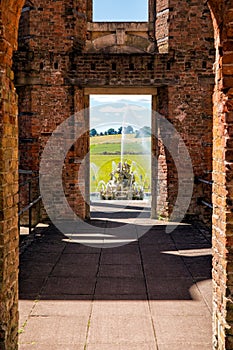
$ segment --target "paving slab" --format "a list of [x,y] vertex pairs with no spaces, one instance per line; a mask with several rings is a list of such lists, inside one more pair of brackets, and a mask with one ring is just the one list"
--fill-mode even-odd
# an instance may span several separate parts
[[27,324],[25,328],[25,331],[20,334],[19,339],[19,343],[22,344],[33,343],[37,344],[58,345],[74,345],[78,344],[84,346],[86,338],[86,332],[88,319],[88,315],[71,317],[72,316],[64,316],[60,317],[54,316],[39,316],[29,317]]
[[154,315],[153,318],[156,331],[158,346],[161,344],[186,344],[184,343],[191,344],[202,343],[211,344],[212,324],[211,317],[200,316],[194,315],[170,316]]
[[96,280],[95,282],[95,277],[90,278],[82,277],[71,277],[68,276],[64,277],[49,277],[46,284],[41,293],[41,295],[45,294],[47,295],[52,294],[50,295],[54,295],[71,294],[69,295],[85,294],[89,295],[94,293],[94,291]]
[[145,282],[143,278],[127,278],[129,277],[111,278],[99,277],[97,281],[97,283],[95,293],[97,297],[104,294],[113,295],[128,295],[130,301],[130,295],[133,294],[137,294],[141,295],[145,293],[146,293],[146,289]]
[[40,343],[32,342],[28,344],[24,344],[20,343],[19,345],[19,349],[22,350],[62,350],[84,350],[84,348],[83,344],[74,344],[76,345],[68,344],[62,344],[60,345],[54,344]]
[[182,301],[176,300],[163,300],[165,301],[157,300],[151,300],[149,301],[151,313],[154,317],[167,316],[199,316],[210,317],[210,310],[209,308],[203,299],[199,300],[200,301],[193,300],[187,301],[189,300],[180,300]]
[[[48,301],[52,300],[59,301],[81,301],[79,300],[86,301],[92,301],[94,298],[93,292],[92,294],[51,294],[53,293],[48,294],[44,293],[39,295],[39,300]],[[24,300],[19,300],[22,302],[24,302]],[[38,301],[37,299],[36,301]]]
[[21,331],[24,326],[26,323],[27,319],[28,319],[31,312],[35,305],[35,301],[33,300],[23,300],[25,301],[20,300],[19,303],[19,330]]
[[189,343],[187,342],[181,343],[173,342],[175,343],[165,344],[159,344],[159,350],[198,350],[212,350],[212,344],[211,342],[205,343],[196,342],[194,343]]
[[105,249],[102,250],[102,255],[109,254],[140,254],[140,252],[139,247],[137,242],[137,244],[133,243],[129,243],[129,244],[117,247],[116,247]]
[[132,317],[130,314],[126,315],[110,315],[104,314],[102,315],[92,316],[90,322],[90,327],[89,334],[87,342],[88,344],[103,343],[141,343],[145,341],[150,342],[154,342],[154,334],[152,322],[150,317],[142,315],[139,317]]
[[140,318],[141,315],[150,315],[150,308],[147,300],[142,300],[140,297],[140,300],[135,299],[131,298],[131,300],[122,300],[121,295],[115,295],[113,300],[94,300],[92,310],[92,316],[95,315],[99,316],[112,315],[110,316],[119,315],[127,315],[136,316]]
[[140,262],[140,258],[139,253],[124,253],[116,254],[118,253],[113,254],[109,253],[107,251],[103,253],[101,259],[101,264],[106,265],[106,264],[115,265],[117,264],[122,265],[126,264],[127,265],[132,265],[139,264]]
[[212,280],[210,279],[206,279],[208,280],[197,281],[196,283],[197,287],[202,295],[203,298],[211,311],[212,311],[213,306],[212,299],[213,301],[212,288]]
[[56,252],[40,252],[36,251],[35,254],[32,248],[30,250],[26,251],[24,255],[22,256],[21,260],[22,264],[24,262],[30,262],[31,265],[38,264],[44,261],[45,261],[48,263],[55,264],[61,254],[61,252],[60,251]]
[[61,262],[57,263],[53,270],[51,272],[51,276],[56,277],[68,277],[66,276],[73,277],[95,277],[97,274],[97,270],[98,272],[99,265],[92,262],[91,264],[87,264],[69,263],[63,264],[62,260]]
[[21,263],[21,266],[19,274],[20,274],[20,281],[22,281],[26,279],[39,278],[37,279],[45,277],[50,274],[54,267],[54,263],[45,262],[35,263],[32,264],[29,260],[27,263]]
[[109,265],[111,264],[107,265],[101,265],[99,271],[98,276],[100,277],[119,278],[123,277],[124,278],[143,278],[143,273],[142,266],[138,264],[125,264],[123,265],[119,264],[115,264]]
[[99,255],[101,254],[63,254],[60,258],[58,263],[59,263],[60,266],[63,265],[75,264],[84,266],[92,264],[96,265],[99,261]]
[[63,254],[99,254],[101,251],[101,249],[99,248],[90,247],[88,246],[76,243],[69,243],[71,244],[66,244],[65,248],[63,252]]
[[192,300],[192,296],[190,293],[190,289],[194,284],[194,280],[190,277],[182,277],[174,276],[166,278],[162,277],[148,277],[146,278],[149,296],[150,300]]
[[19,297],[23,299],[27,299],[32,300],[37,299],[39,295],[42,288],[46,282],[46,278],[43,276],[39,278],[35,277],[25,278],[21,278],[19,282]]
[[30,317],[43,317],[54,316],[65,317],[65,316],[69,317],[84,316],[88,317],[88,315],[90,315],[92,307],[92,301],[90,300],[40,300],[35,303],[34,307],[31,312]]
[[148,342],[146,341],[142,343],[135,343],[135,342],[120,344],[106,343],[108,344],[97,344],[99,343],[92,344],[88,344],[87,346],[87,350],[157,350],[157,346],[155,342]]
[[166,261],[166,259],[162,258],[160,259],[162,260],[156,259],[158,260],[151,259],[151,261],[150,262],[148,258],[146,261],[148,261],[144,263],[144,267],[145,273],[148,278],[169,278],[180,277],[185,278],[183,277],[191,278],[190,272],[182,262],[183,261],[178,261],[175,259],[171,259],[170,261]]

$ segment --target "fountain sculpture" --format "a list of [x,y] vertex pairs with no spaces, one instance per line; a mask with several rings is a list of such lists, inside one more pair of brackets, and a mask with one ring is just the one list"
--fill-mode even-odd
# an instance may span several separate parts
[[144,191],[143,186],[138,184],[135,180],[135,176],[132,170],[130,164],[126,163],[119,162],[117,169],[112,171],[110,175],[110,179],[106,185],[104,181],[101,181],[100,186],[100,199],[108,200],[115,199],[123,199],[142,200],[144,197]]

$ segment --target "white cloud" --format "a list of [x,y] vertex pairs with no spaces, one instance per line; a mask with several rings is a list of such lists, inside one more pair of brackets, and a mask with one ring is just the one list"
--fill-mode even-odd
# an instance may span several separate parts
[[99,122],[99,118],[97,117],[92,116],[91,118],[92,122]]
[[105,131],[110,127],[114,125],[115,129],[122,125],[133,125],[135,130],[145,125],[150,125],[151,121],[151,95],[91,95],[90,112],[90,127],[95,128],[99,131]]
[[150,103],[151,101],[151,95],[91,95],[91,102],[96,103],[102,103],[121,102],[131,102],[146,103]]
[[130,111],[141,111],[145,109],[144,107],[131,105],[126,105],[122,107],[117,107],[117,104],[115,107],[110,105],[106,106],[104,106],[99,109],[100,112],[107,113],[114,113],[119,114],[121,112],[125,112],[123,113]]

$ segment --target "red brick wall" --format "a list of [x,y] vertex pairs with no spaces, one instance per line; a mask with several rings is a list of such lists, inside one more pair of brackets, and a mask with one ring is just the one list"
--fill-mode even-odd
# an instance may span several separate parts
[[13,81],[13,73],[11,69],[12,61],[12,51],[16,48],[17,40],[17,30],[20,11],[23,1],[11,1],[3,0],[0,5],[0,31],[1,35],[0,48],[0,84],[1,90],[0,119],[0,258],[0,348],[4,350],[13,350],[17,349],[18,305],[18,225],[18,205],[18,136],[17,111],[17,95],[16,97]]
[[[80,1],[73,7],[66,2],[58,1],[54,10],[54,3],[40,2],[39,6],[36,1],[28,14],[30,33],[29,37],[20,37],[21,51],[17,54],[15,67],[16,77],[20,99],[20,119],[22,127],[20,132],[22,153],[21,162],[22,168],[29,167],[28,159],[36,158],[31,165],[38,169],[39,159],[37,154],[34,158],[33,144],[22,141],[28,118],[30,119],[31,126],[27,138],[33,138],[35,147],[40,144],[40,153],[47,134],[51,133],[58,124],[74,113],[75,98],[74,94],[75,88],[117,86],[154,86],[161,88],[166,85],[167,96],[166,117],[174,124],[185,141],[191,155],[195,175],[208,177],[207,172],[211,171],[212,131],[212,108],[211,97],[214,81],[212,71],[212,65],[214,61],[213,36],[210,15],[204,2],[198,8],[193,0],[187,4],[185,0],[178,4],[172,1],[157,2],[157,10],[158,14],[169,6],[169,20],[166,27],[161,23],[164,33],[157,31],[159,36],[169,37],[169,53],[152,55],[146,54],[93,54],[81,53],[86,33],[86,17],[84,2]],[[167,183],[167,200],[169,204],[169,212],[171,212],[177,195],[177,180],[175,175],[174,164],[170,161],[168,166]],[[198,198],[203,196],[203,188],[197,184],[195,188],[192,202],[189,212],[193,215],[206,216],[210,217],[210,211],[196,205]],[[21,23],[22,34],[24,27],[28,28],[24,19]],[[31,148],[32,155],[28,157],[24,151]],[[185,32],[182,32],[184,20],[186,25]],[[112,69],[112,63],[116,63],[116,69]],[[162,202],[161,206],[167,207],[167,203]],[[75,154],[68,153],[70,157],[75,157]],[[36,131],[31,136],[34,125]],[[211,188],[206,195],[210,197]],[[74,198],[74,194],[70,193],[70,197]],[[66,193],[69,198],[68,187]],[[25,11],[22,16],[27,16]],[[187,35],[186,41],[183,35]],[[81,205],[76,203],[76,207]]]
[[212,198],[214,207],[213,212],[213,297],[214,301],[213,306],[213,318],[214,348],[219,349],[233,349],[233,321],[232,314],[233,304],[232,300],[233,288],[232,280],[233,266],[232,216],[233,208],[232,196],[233,164],[233,151],[232,147],[233,143],[233,106],[232,102],[233,72],[233,61],[231,57],[233,49],[233,27],[232,23],[233,17],[233,6],[232,2],[227,3],[211,1],[211,7],[213,11],[214,28],[215,30],[216,62],[215,66],[216,80],[214,99],[213,144],[213,181],[214,181]]
[[161,53],[166,53],[168,52],[169,44],[169,19],[170,13],[169,6],[170,8],[169,0],[162,0],[160,1],[156,1],[156,29],[155,33],[157,44],[158,52]]
[[[32,170],[38,174],[41,155],[46,142],[58,125],[75,113],[74,107],[75,103],[74,89],[66,77],[70,67],[70,54],[72,50],[79,52],[85,43],[86,33],[86,2],[82,0],[49,2],[45,1],[34,1],[33,6],[26,2],[21,17],[19,29],[19,50],[16,55],[14,70],[16,74],[15,80],[19,97],[19,137],[20,168],[24,170]],[[77,185],[72,186],[71,181],[75,185],[77,172],[77,164],[71,161],[77,156],[74,149],[67,154],[63,173],[64,190],[73,209],[83,218],[86,211],[84,201],[77,195],[78,189]],[[39,189],[33,191],[33,197],[37,196]],[[27,193],[21,197],[26,202]],[[74,192],[76,190],[76,198]]]
[[[168,90],[168,118],[173,123],[185,142],[191,157],[195,176],[211,180],[212,161],[211,157],[212,151],[212,105],[211,101],[214,85],[214,78],[212,74],[212,69],[215,58],[215,53],[213,45],[214,38],[213,27],[208,7],[205,1],[180,1],[170,0],[169,5],[169,48],[170,56],[169,67],[173,75],[179,79],[177,84],[170,86]],[[210,209],[196,205],[199,198],[204,197],[207,201],[211,202],[211,187],[205,189],[202,185],[196,184],[194,188],[194,192],[190,210],[190,214],[196,213],[200,219],[208,219],[211,215]],[[168,170],[170,174],[172,184],[170,197],[175,197],[177,187],[173,169],[171,166]]]

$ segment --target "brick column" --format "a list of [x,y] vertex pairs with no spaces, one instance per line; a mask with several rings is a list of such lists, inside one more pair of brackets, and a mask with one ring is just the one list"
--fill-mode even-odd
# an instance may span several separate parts
[[17,280],[18,274],[18,198],[18,140],[16,96],[13,87],[11,70],[8,68],[3,70],[1,68],[0,86],[2,86],[1,95],[2,106],[0,113],[0,206],[0,301],[0,348],[9,350],[17,348],[17,325],[18,319],[17,302],[18,284]]
[[11,69],[12,63],[12,52],[16,47],[19,12],[23,1],[5,1],[0,2],[0,31],[1,35],[0,48],[0,153],[0,350],[17,350],[18,309],[18,218],[18,134],[17,111],[17,98],[14,87],[13,80],[13,73]]
[[[217,51],[215,68],[216,70],[216,83],[214,97],[213,149],[213,213],[213,291],[214,349],[233,349],[233,242],[233,156],[233,57],[232,53],[233,49],[233,3],[230,8],[224,7],[222,12],[224,17],[220,19],[220,8],[221,2],[218,2],[218,7],[214,8],[213,18],[215,33],[216,52]],[[218,25],[220,20],[221,27]]]
[[75,87],[74,98],[74,106],[77,125],[79,129],[80,138],[76,141],[74,149],[74,157],[75,161],[72,169],[72,173],[77,172],[78,183],[78,187],[75,192],[75,196],[74,210],[81,218],[86,219],[90,217],[90,200],[89,185],[90,179],[89,169],[90,165],[89,146],[90,141],[89,140],[90,136],[89,135],[89,96],[84,96],[84,90]]

